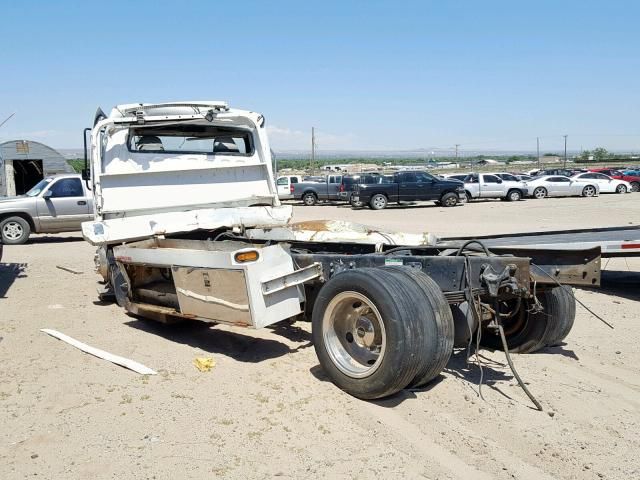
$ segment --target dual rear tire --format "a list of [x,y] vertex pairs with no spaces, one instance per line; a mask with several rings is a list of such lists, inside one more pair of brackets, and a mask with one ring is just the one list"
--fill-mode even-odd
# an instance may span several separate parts
[[[500,302],[500,309],[503,316],[502,322],[509,351],[515,353],[533,353],[543,348],[559,345],[569,334],[574,324],[576,311],[576,302],[570,287],[558,286],[538,293],[537,298],[542,308],[541,312],[534,310],[532,302],[524,301],[517,305],[511,302]],[[485,327],[482,332],[481,339],[481,345],[492,349],[503,350],[502,343],[498,332]]]
[[453,348],[454,327],[450,308],[442,292],[434,281],[422,272],[404,267],[364,268],[346,271],[337,275],[327,282],[318,294],[312,314],[312,330],[314,345],[320,364],[330,379],[341,389],[358,398],[373,399],[389,396],[407,387],[422,387],[439,375],[448,361]]

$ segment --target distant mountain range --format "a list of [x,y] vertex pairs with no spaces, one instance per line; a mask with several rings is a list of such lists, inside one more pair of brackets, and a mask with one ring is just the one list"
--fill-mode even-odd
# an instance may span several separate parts
[[[405,158],[428,159],[432,157],[454,157],[455,151],[450,151],[422,149],[417,149],[413,150],[397,150],[381,151],[359,150],[324,150],[315,152],[318,160],[324,159],[347,158]],[[474,157],[480,155],[489,157],[493,156],[532,155],[536,155],[536,151],[526,150],[467,150],[458,153],[460,157]],[[310,150],[284,150],[282,151],[274,150],[277,158],[286,159],[306,159],[310,158],[311,154]],[[66,159],[83,158],[83,149],[57,149]],[[628,154],[636,154],[639,152],[610,150],[611,153]],[[567,150],[568,156],[573,156],[581,152],[578,150]],[[553,153],[561,156],[563,152],[557,151],[549,152],[545,151],[541,151],[541,156],[545,153]]]

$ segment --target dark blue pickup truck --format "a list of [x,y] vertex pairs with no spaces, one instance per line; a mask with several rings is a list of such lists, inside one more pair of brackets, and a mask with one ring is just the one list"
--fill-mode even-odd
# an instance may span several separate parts
[[451,207],[466,201],[464,186],[463,182],[456,180],[442,179],[425,172],[398,172],[394,174],[390,183],[364,183],[355,186],[352,198],[355,202],[368,205],[371,209],[378,210],[386,208],[389,202],[434,201],[446,207]]

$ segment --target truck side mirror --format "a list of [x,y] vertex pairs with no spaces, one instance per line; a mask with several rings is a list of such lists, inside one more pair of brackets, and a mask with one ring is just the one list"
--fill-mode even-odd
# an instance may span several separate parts
[[498,179],[497,183],[499,184],[503,183],[502,179]]
[[83,168],[81,172],[82,179],[86,181],[89,180],[90,180],[90,170],[86,168]]

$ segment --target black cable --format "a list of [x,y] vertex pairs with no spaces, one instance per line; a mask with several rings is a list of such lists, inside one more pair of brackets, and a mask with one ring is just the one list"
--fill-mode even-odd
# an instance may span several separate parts
[[509,366],[519,385],[529,398],[539,411],[543,411],[542,406],[529,390],[520,377],[511,359],[508,346],[502,325],[500,321],[499,306],[497,298],[494,305],[495,311],[495,317],[505,355]]
[[455,256],[460,256],[460,255],[468,245],[472,244],[476,244],[480,245],[480,246],[486,255],[487,256],[491,256],[491,255],[487,247],[480,240],[472,239],[467,241],[463,244],[463,245],[459,247],[458,251]]
[[[615,327],[594,312],[588,307],[578,299],[576,297],[571,288],[569,292],[576,302],[582,306],[590,313],[596,318],[609,327],[609,328],[613,329]],[[560,287],[565,287],[552,276],[539,266],[531,262],[531,266],[532,265],[538,268],[541,272],[547,276],[552,280]]]

